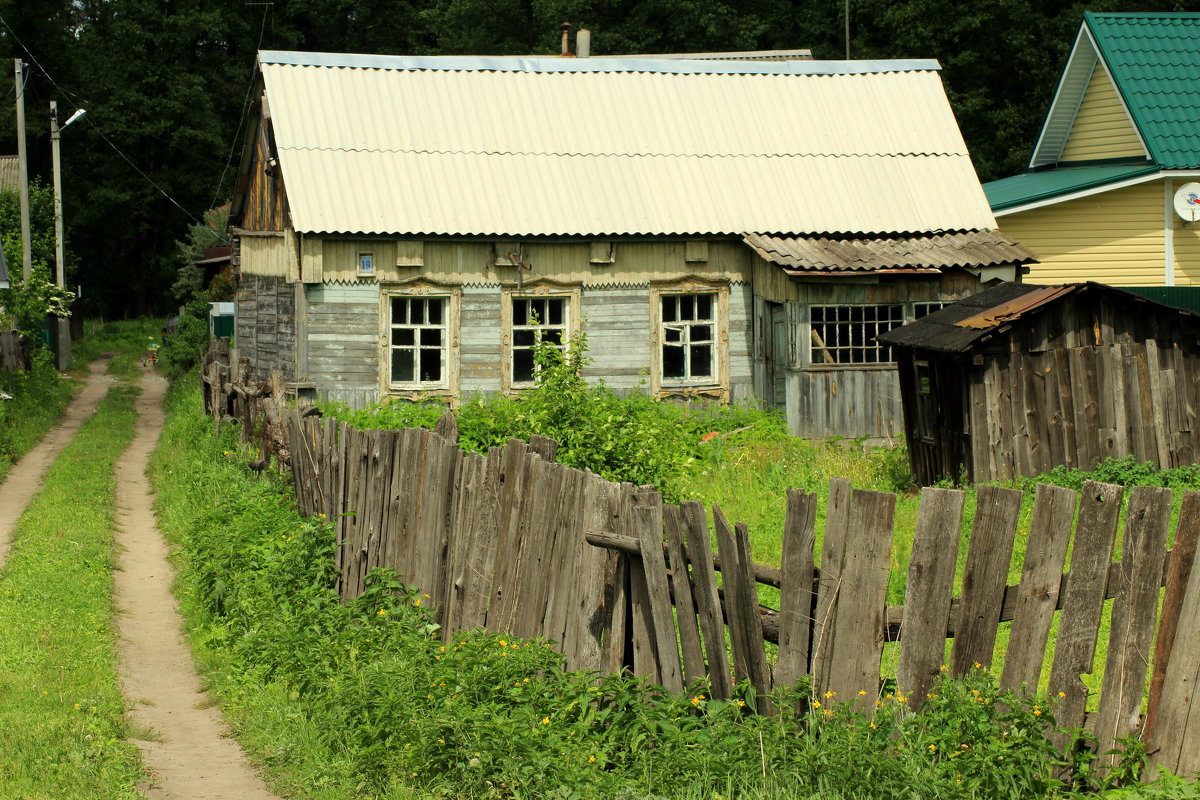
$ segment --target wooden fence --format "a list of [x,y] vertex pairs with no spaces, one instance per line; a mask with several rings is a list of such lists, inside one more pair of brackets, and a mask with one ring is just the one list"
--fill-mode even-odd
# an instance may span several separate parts
[[[1200,569],[1194,569],[1200,528],[1200,493],[1185,496],[1170,552],[1167,548],[1172,499],[1168,489],[1139,487],[1129,491],[1119,560],[1113,560],[1124,489],[1091,481],[1080,491],[1039,485],[1027,534],[1018,528],[1021,492],[980,485],[959,596],[953,592],[963,522],[964,492],[948,489],[923,489],[908,571],[904,607],[886,606],[895,495],[854,489],[842,478],[830,482],[819,568],[814,561],[816,495],[789,491],[780,569],[752,563],[747,526],[730,523],[717,505],[666,504],[654,489],[617,483],[555,463],[553,441],[511,442],[482,455],[459,450],[452,416],[444,416],[437,430],[365,431],[275,402],[269,385],[246,386],[228,365],[210,359],[205,368],[206,403],[217,420],[232,413],[291,469],[297,505],[306,514],[323,514],[336,525],[341,593],[354,598],[372,566],[392,567],[429,594],[447,637],[475,627],[556,641],[570,668],[606,672],[629,669],[677,692],[696,679],[708,679],[714,697],[729,697],[735,681],[749,680],[757,690],[760,711],[770,713],[767,691],[811,674],[815,692],[852,700],[870,715],[879,689],[884,644],[898,640],[897,687],[917,710],[945,663],[956,676],[992,663],[1000,623],[1011,623],[1000,683],[1018,690],[1035,686],[1049,657],[1049,694],[1064,694],[1055,713],[1060,726],[1090,728],[1103,754],[1125,736],[1142,735],[1155,765],[1189,776],[1200,770],[1200,711],[1190,701],[1200,674]],[[1006,586],[1014,539],[1027,537],[1019,585]],[[1087,715],[1088,692],[1079,675],[1104,669],[1097,709]],[[1105,608],[1111,608],[1105,664],[1094,663]],[[779,587],[779,610],[764,608],[757,597],[760,584]],[[767,641],[779,645],[774,663],[767,659]],[[1047,642],[1057,620],[1053,649]]]
[[29,368],[29,354],[24,335],[15,330],[2,330],[0,334],[0,370],[15,371]]

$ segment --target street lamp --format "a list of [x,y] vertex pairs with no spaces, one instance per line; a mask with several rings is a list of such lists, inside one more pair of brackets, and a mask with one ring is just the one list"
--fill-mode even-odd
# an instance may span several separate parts
[[[61,131],[87,114],[85,109],[77,109],[61,127],[58,123],[57,101],[51,100],[49,104],[50,108],[50,128],[51,134],[54,201],[55,234],[56,282],[60,288],[65,288],[64,238],[61,196],[61,172],[60,147]],[[57,368],[62,371],[68,368],[70,361],[70,327],[69,320],[65,318],[57,318],[58,336]]]

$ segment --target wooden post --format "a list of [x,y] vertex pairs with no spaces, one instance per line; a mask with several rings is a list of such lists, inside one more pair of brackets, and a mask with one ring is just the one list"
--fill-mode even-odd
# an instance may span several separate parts
[[849,536],[849,505],[852,489],[850,481],[843,478],[832,478],[826,508],[826,521],[822,546],[813,639],[812,670],[814,692],[820,694],[827,690],[833,665],[830,659],[830,647],[832,639],[832,625],[836,615],[840,592],[847,540]]
[[683,688],[679,654],[665,562],[663,556],[663,508],[661,495],[657,492],[641,490],[635,494],[633,507],[635,527],[641,547],[641,553],[648,594],[652,637],[657,655],[657,662],[662,686],[671,692],[680,693]]

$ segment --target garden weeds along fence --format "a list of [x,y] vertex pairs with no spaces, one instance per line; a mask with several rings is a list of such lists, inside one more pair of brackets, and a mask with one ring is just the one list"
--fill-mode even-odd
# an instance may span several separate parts
[[[1195,568],[1200,527],[1200,493],[1185,495],[1171,550],[1167,550],[1172,498],[1168,489],[1137,487],[1128,493],[1120,560],[1113,560],[1125,489],[1091,481],[1080,491],[1044,485],[1037,489],[1019,585],[1005,585],[1021,506],[1019,491],[980,485],[959,597],[952,594],[964,512],[964,492],[951,489],[923,489],[902,608],[885,604],[895,495],[854,489],[843,478],[831,481],[820,565],[814,563],[816,496],[789,491],[780,569],[751,562],[747,526],[729,522],[715,504],[708,514],[700,503],[666,504],[653,488],[614,483],[555,462],[552,440],[514,441],[481,455],[459,449],[452,415],[445,415],[436,430],[362,430],[284,405],[268,383],[243,382],[244,366],[219,349],[205,360],[206,405],[218,425],[227,414],[241,418],[243,432],[261,432],[268,451],[290,469],[300,511],[327,517],[336,528],[341,594],[356,598],[372,567],[396,569],[437,609],[444,637],[477,627],[556,642],[569,668],[609,673],[627,669],[677,692],[696,680],[709,680],[713,697],[728,698],[736,682],[748,679],[757,691],[759,710],[770,714],[769,690],[811,676],[814,695],[849,700],[870,716],[878,697],[884,644],[899,641],[896,689],[915,712],[943,669],[959,675],[991,664],[1000,622],[1011,623],[1000,682],[1006,688],[1034,687],[1049,656],[1049,693],[1060,698],[1055,714],[1059,727],[1088,729],[1101,755],[1133,735],[1144,740],[1151,764],[1186,776],[1200,771],[1200,705],[1190,702],[1200,676],[1200,569]],[[1086,715],[1087,690],[1079,675],[1103,668],[1097,711]],[[1112,599],[1106,662],[1095,664],[1103,613]],[[780,588],[780,610],[764,608],[757,598],[760,583]],[[775,663],[767,663],[766,641],[779,644]],[[1058,628],[1051,654],[1048,636],[1056,617]]]

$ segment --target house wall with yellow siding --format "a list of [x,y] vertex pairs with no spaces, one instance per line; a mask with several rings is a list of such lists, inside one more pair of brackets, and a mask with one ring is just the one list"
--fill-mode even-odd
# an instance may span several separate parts
[[[1175,263],[1175,284],[1182,286],[1200,286],[1200,222],[1188,223],[1172,213],[1173,238]],[[1181,183],[1177,181],[1174,188],[1178,188]]]
[[1031,283],[1056,284],[1091,280],[1119,286],[1160,286],[1165,284],[1163,184],[1160,180],[1149,182],[997,218],[1000,230],[1035,252],[1041,261],[1032,265],[1026,280]]
[[1097,63],[1060,159],[1061,162],[1146,156],[1145,150],[1112,82],[1101,64]]

